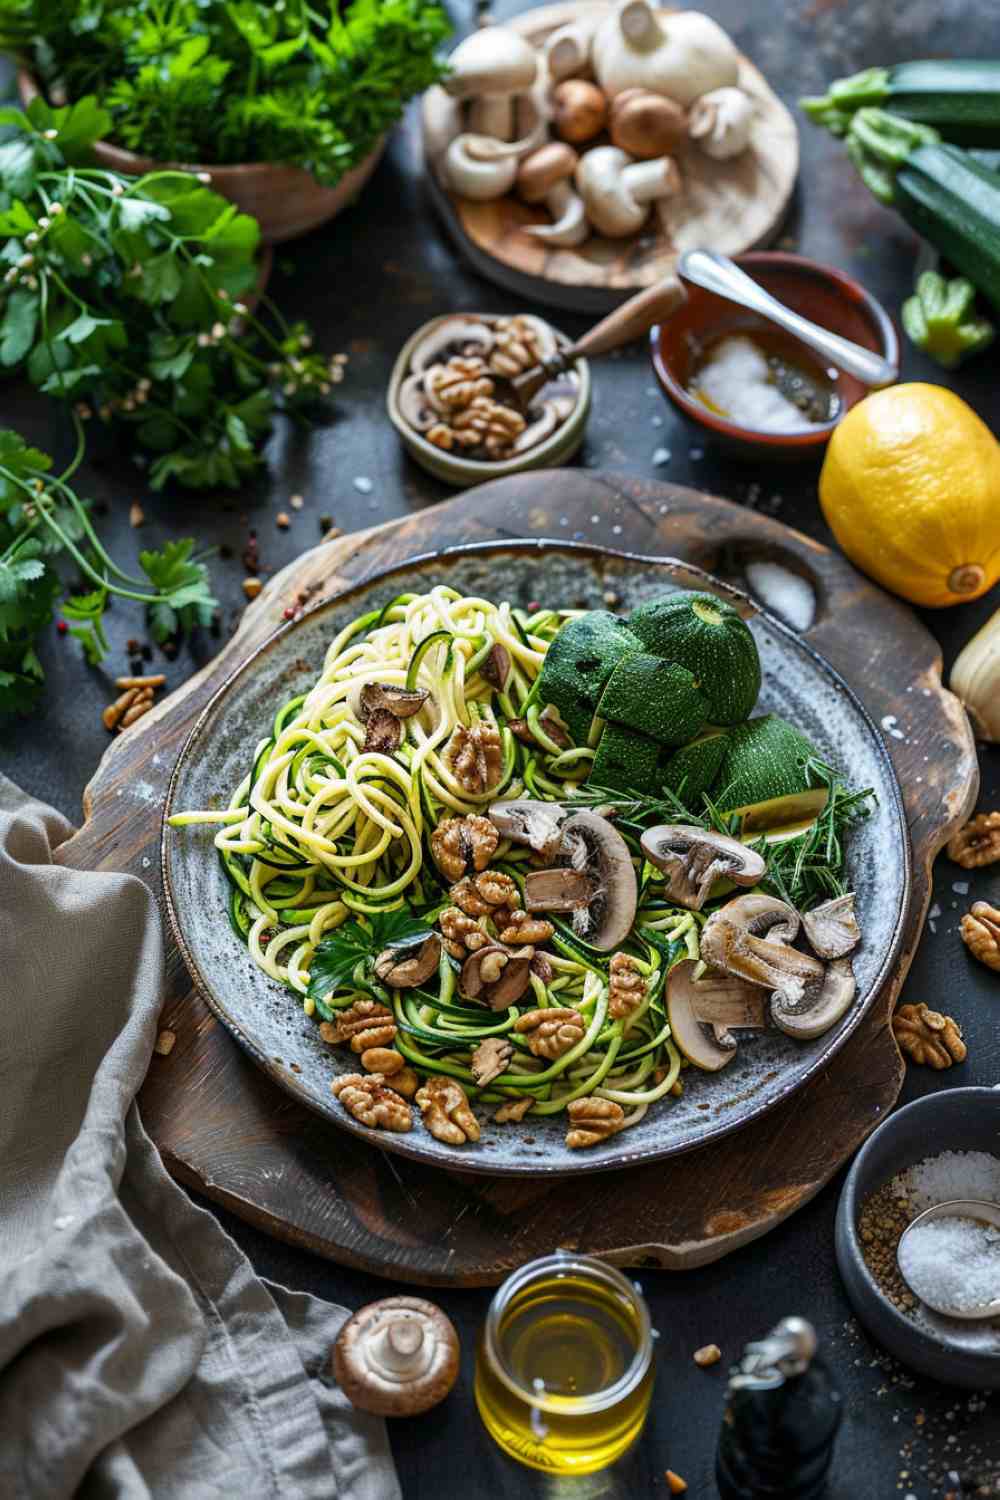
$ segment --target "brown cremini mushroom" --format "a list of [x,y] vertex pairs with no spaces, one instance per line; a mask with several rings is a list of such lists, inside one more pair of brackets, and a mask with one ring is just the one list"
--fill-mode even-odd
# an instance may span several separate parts
[[694,960],[683,960],[671,969],[667,984],[667,1011],[673,1039],[684,1056],[697,1067],[706,1071],[718,1071],[732,1061],[737,1051],[737,1043],[732,1031],[743,1029],[762,1030],[766,1028],[766,995],[762,990],[734,976],[710,968],[696,981],[697,964]]
[[412,1416],[427,1411],[445,1398],[456,1382],[459,1371],[459,1339],[453,1324],[440,1308],[423,1298],[401,1295],[383,1299],[359,1309],[342,1327],[333,1348],[332,1367],[336,1382],[354,1407],[383,1417]]
[[519,196],[528,205],[545,204],[554,222],[550,225],[525,225],[524,232],[545,243],[561,246],[577,246],[589,236],[590,228],[581,199],[570,185],[579,160],[578,152],[563,142],[549,142],[524,159],[518,169],[516,185]]
[[594,83],[578,78],[569,78],[556,85],[551,96],[554,114],[553,123],[556,131],[563,141],[576,145],[592,140],[605,128],[608,115],[608,103],[602,90]]
[[360,717],[366,722],[371,713],[377,710],[386,710],[399,719],[410,717],[419,712],[430,696],[427,689],[409,689],[392,684],[371,681],[362,687],[360,695]]
[[647,860],[667,875],[666,893],[669,899],[689,909],[701,910],[715,882],[724,878],[739,886],[755,886],[764,876],[767,867],[761,855],[733,838],[691,825],[656,825],[642,834],[641,847]]
[[391,755],[401,745],[404,733],[402,723],[394,714],[383,708],[377,708],[368,715],[363,753],[379,753]]
[[481,1001],[494,1010],[504,1010],[517,1003],[530,986],[531,963],[535,951],[529,946],[513,951],[498,943],[488,943],[468,956],[463,965],[460,978],[460,993],[467,998]]
[[489,809],[489,819],[498,833],[514,842],[528,846],[546,860],[555,857],[561,842],[561,826],[567,815],[563,805],[528,799],[520,799],[508,802],[494,802]]
[[[566,910],[565,901],[571,899],[572,925],[577,936],[599,951],[608,952],[620,946],[625,940],[634,920],[638,899],[638,887],[629,849],[621,835],[607,819],[589,810],[583,810],[566,817],[560,826],[556,869],[537,873],[552,877],[550,884],[553,895],[564,904],[547,908],[540,904],[541,882],[531,874],[526,878],[525,903],[528,910]],[[578,879],[571,881],[554,878],[564,874],[589,880],[589,893],[585,903],[582,899],[583,885]]]
[[412,988],[424,983],[438,968],[441,950],[441,936],[433,931],[418,946],[411,944],[386,948],[379,954],[374,963],[374,972],[379,979],[390,988],[397,989]]
[[613,100],[610,108],[609,127],[612,144],[636,158],[647,159],[670,155],[684,140],[687,134],[687,116],[685,110],[672,99],[640,88],[624,90]]

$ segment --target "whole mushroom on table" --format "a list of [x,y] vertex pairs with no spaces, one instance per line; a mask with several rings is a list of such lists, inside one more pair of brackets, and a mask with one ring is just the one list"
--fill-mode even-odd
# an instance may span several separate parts
[[[665,11],[645,0],[620,0],[604,18],[574,21],[553,32],[538,51],[514,29],[488,24],[461,43],[451,56],[452,73],[424,97],[424,130],[427,155],[441,185],[456,195],[483,202],[515,193],[528,206],[546,209],[550,222],[524,225],[525,233],[552,248],[578,248],[594,233],[613,239],[634,236],[645,228],[652,206],[683,193],[682,175],[674,154],[689,143],[707,160],[724,161],[741,155],[750,145],[755,115],[754,101],[739,85],[739,56],[730,38],[716,22],[696,11]],[[687,152],[687,171],[697,171],[697,154]]]

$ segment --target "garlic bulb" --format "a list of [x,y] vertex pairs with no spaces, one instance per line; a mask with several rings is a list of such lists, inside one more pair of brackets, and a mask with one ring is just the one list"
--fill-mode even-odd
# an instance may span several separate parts
[[735,87],[722,87],[705,94],[697,100],[690,110],[689,121],[689,135],[707,155],[714,159],[723,160],[740,155],[749,144],[754,114],[753,102],[742,89]]
[[977,738],[993,743],[1000,743],[1000,610],[966,644],[955,663],[951,675],[950,686],[967,710]]

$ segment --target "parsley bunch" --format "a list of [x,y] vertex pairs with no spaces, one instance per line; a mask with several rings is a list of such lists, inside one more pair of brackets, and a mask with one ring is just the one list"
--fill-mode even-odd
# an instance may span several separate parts
[[451,29],[440,7],[417,0],[356,0],[342,10],[335,0],[107,0],[0,0],[0,47],[14,52],[39,77],[51,100],[72,101],[95,92],[110,113],[107,132],[115,142],[158,160],[210,164],[274,161],[299,165],[329,186],[359,163],[400,116],[407,100],[433,83],[442,73],[434,52]]
[[35,706],[43,688],[44,672],[35,647],[39,634],[52,621],[55,604],[67,586],[54,565],[56,557],[68,558],[91,589],[65,598],[60,609],[90,663],[97,663],[108,649],[102,619],[112,594],[147,606],[151,632],[158,642],[210,622],[216,608],[204,562],[194,555],[194,543],[189,539],[169,543],[160,551],[142,551],[139,559],[144,578],[135,578],[120,568],[104,549],[85,504],[68,483],[82,455],[82,431],[77,424],[80,441],[74,461],[61,476],[51,474],[51,457],[29,446],[13,431],[0,429],[0,714],[26,713]]
[[328,362],[311,351],[312,339],[305,324],[288,325],[272,307],[266,323],[248,309],[257,277],[258,225],[189,174],[165,170],[134,179],[85,166],[91,144],[108,129],[109,115],[90,98],[56,110],[37,98],[26,111],[0,109],[0,125],[13,125],[19,131],[0,148],[0,366],[25,373],[38,389],[73,403],[78,419],[126,430],[130,443],[151,455],[150,482],[157,489],[172,478],[189,487],[235,486],[258,467],[260,445],[277,410],[296,410],[327,396],[342,374],[342,356]]

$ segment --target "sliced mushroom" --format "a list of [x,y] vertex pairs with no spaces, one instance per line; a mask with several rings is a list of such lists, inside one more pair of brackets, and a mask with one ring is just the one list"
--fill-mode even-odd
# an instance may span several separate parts
[[534,416],[515,442],[513,448],[515,454],[523,452],[538,445],[552,435],[560,423],[560,418],[554,402],[545,402],[542,406],[540,415]]
[[575,911],[586,907],[594,896],[595,888],[594,878],[588,872],[564,868],[528,872],[525,878],[524,895],[525,909],[530,912],[549,911],[560,912]]
[[637,882],[628,847],[621,835],[608,820],[587,809],[572,814],[561,824],[557,868],[589,877],[592,888],[588,903],[573,907],[572,925],[577,936],[599,951],[606,952],[618,947],[626,938],[634,920],[638,898]]
[[374,753],[393,754],[401,745],[404,733],[401,721],[387,709],[377,708],[369,713],[366,726],[366,735],[363,747],[363,753]]
[[667,985],[667,1011],[673,1039],[684,1056],[697,1067],[707,1071],[717,1071],[728,1064],[736,1056],[737,1044],[732,1033],[734,1029],[764,1030],[766,1026],[766,998],[759,989],[739,979],[708,968],[699,980],[694,977],[699,967],[697,961],[685,960],[671,968]]
[[787,991],[778,991],[771,1001],[771,1019],[780,1030],[799,1040],[810,1040],[829,1030],[845,1013],[853,1001],[856,993],[856,983],[850,959],[845,957],[839,957],[830,962],[818,982],[807,984],[800,997],[790,997]]
[[510,949],[501,944],[489,944],[471,954],[464,963],[460,978],[460,992],[465,997],[483,1002],[494,1010],[504,1010],[517,1003],[530,986],[531,963],[534,957],[534,949],[529,946],[519,949]]
[[715,882],[724,878],[739,886],[754,886],[763,878],[767,867],[760,854],[733,838],[691,825],[657,825],[642,834],[641,846],[646,859],[668,876],[666,892],[671,900],[691,910],[701,910]]
[[480,674],[490,685],[499,691],[503,691],[511,672],[512,662],[510,654],[506,647],[498,642],[493,645],[480,667]]
[[436,1305],[420,1298],[400,1294],[362,1307],[343,1326],[334,1345],[332,1364],[335,1381],[353,1406],[380,1416],[411,1416],[424,1412],[444,1399],[458,1378],[460,1363],[459,1338],[450,1320]]
[[366,720],[371,713],[380,709],[386,710],[399,719],[411,717],[420,711],[430,696],[429,689],[410,689],[389,683],[373,682],[363,685],[360,696],[361,719]]
[[417,951],[413,953],[413,945],[390,947],[382,951],[375,960],[374,971],[377,977],[390,988],[397,989],[413,988],[425,982],[437,969],[440,961],[441,939],[437,933],[431,933],[424,940]]
[[501,835],[517,843],[526,845],[547,860],[553,858],[558,851],[561,840],[561,827],[566,817],[566,809],[560,804],[524,799],[497,803],[490,805],[488,816]]
[[820,957],[830,959],[842,958],[853,950],[860,940],[861,934],[854,910],[855,893],[851,892],[829,900],[801,917],[806,936],[812,948]]
[[780,938],[794,938],[798,931],[799,917],[791,907],[771,897],[752,896],[738,898],[722,907],[710,917],[701,934],[700,951],[706,963],[782,995],[786,1003],[795,1004],[803,998],[806,988],[822,980],[825,968],[819,960],[798,951]]
[[405,421],[416,431],[421,432],[427,431],[438,419],[438,415],[428,399],[423,386],[423,375],[415,372],[405,379],[399,389],[397,400],[400,413]]
[[432,365],[445,359],[453,349],[463,353],[477,353],[484,357],[491,351],[495,340],[492,330],[484,322],[461,316],[443,318],[418,342],[410,357],[410,367],[413,372],[422,373]]

